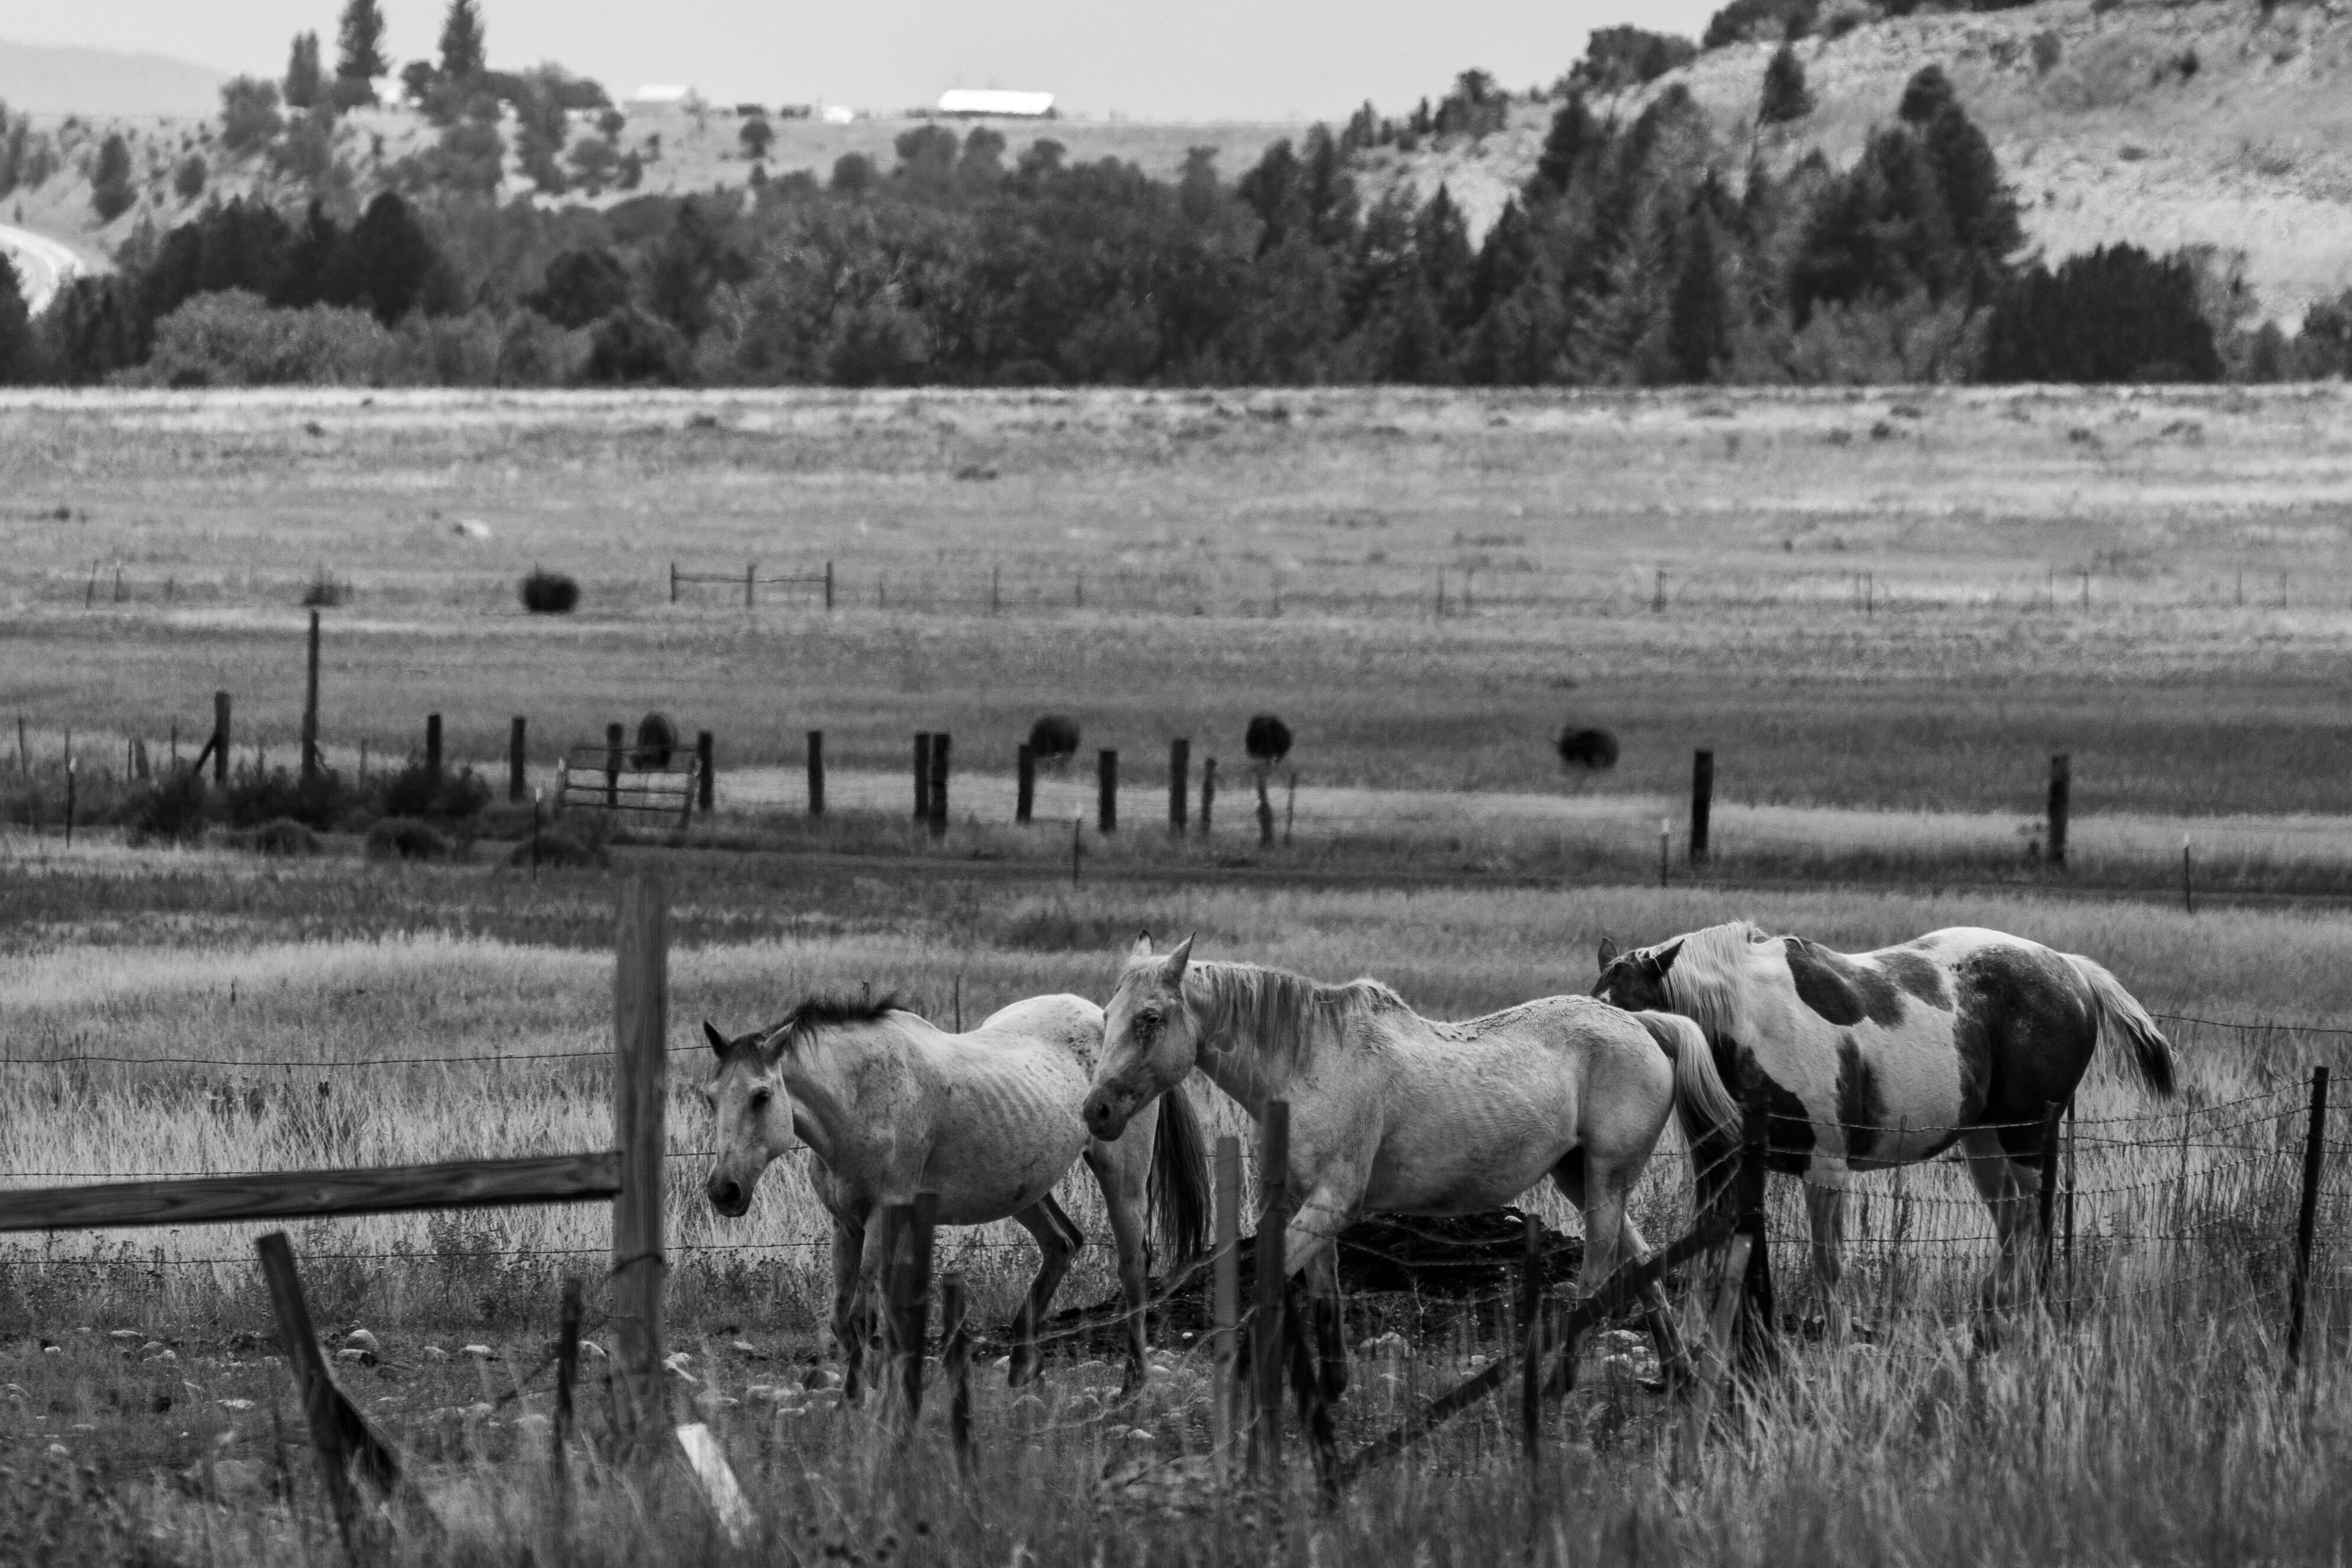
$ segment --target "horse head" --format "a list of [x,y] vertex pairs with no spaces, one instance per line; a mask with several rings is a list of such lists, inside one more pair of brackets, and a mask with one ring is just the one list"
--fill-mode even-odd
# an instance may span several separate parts
[[1197,1025],[1185,1003],[1182,987],[1193,942],[1190,936],[1167,956],[1153,954],[1148,932],[1139,935],[1105,1013],[1103,1047],[1091,1089],[1084,1102],[1083,1116],[1089,1131],[1097,1140],[1117,1140],[1136,1112],[1157,1097],[1178,1085],[1195,1065],[1198,1051]]
[[730,1217],[746,1214],[761,1172],[777,1157],[801,1145],[793,1127],[792,1100],[769,1043],[780,1031],[760,1029],[730,1039],[706,1020],[703,1030],[718,1058],[717,1072],[701,1092],[713,1112],[719,1148],[717,1163],[706,1184],[706,1193],[715,1211]]
[[1674,1011],[1665,991],[1665,978],[1682,947],[1682,939],[1653,948],[1621,951],[1612,938],[1603,937],[1598,951],[1599,976],[1591,994],[1626,1011]]

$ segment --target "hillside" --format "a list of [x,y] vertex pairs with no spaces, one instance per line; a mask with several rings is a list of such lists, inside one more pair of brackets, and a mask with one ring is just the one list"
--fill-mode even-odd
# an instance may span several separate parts
[[36,46],[0,40],[0,102],[14,110],[38,114],[157,117],[204,115],[216,109],[218,89],[228,73],[162,55],[121,52],[90,47]]
[[[2352,288],[2352,11],[2283,5],[2265,24],[2249,0],[2174,6],[2134,3],[2096,16],[2088,0],[2049,0],[2028,9],[1979,15],[1923,16],[1864,26],[1838,39],[1808,38],[1798,46],[1818,108],[1804,122],[1769,132],[1759,146],[1770,164],[1783,168],[1816,146],[1839,165],[1854,158],[1873,127],[1891,122],[1906,80],[1924,65],[1941,64],[2020,192],[2030,240],[2053,258],[2126,239],[2157,249],[2202,244],[2242,252],[2261,312],[2296,320],[2310,303]],[[1512,126],[1480,144],[1371,155],[1381,179],[1412,181],[1425,193],[1444,181],[1481,231],[1533,169],[1551,106],[1515,105]],[[1733,164],[1744,160],[1769,46],[1720,48],[1640,89],[1600,101],[1598,109],[1630,119],[1656,93],[1681,83],[1708,110]],[[2033,37],[2054,33],[2061,57],[2048,71],[2036,70]]]

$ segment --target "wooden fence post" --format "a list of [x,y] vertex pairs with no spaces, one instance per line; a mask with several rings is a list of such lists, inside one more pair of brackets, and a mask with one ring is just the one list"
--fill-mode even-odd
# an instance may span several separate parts
[[68,848],[72,845],[76,820],[77,800],[78,761],[68,753],[66,760],[66,792],[64,823],[64,842]]
[[1211,756],[1204,761],[1202,779],[1200,814],[1200,833],[1205,838],[1211,834],[1213,824],[1213,812],[1216,788],[1216,758]]
[[1778,1365],[1776,1306],[1769,1268],[1766,1203],[1766,1180],[1770,1120],[1760,1085],[1751,1081],[1745,1097],[1742,1162],[1737,1177],[1738,1230],[1750,1240],[1745,1277],[1741,1282],[1737,1365],[1743,1373],[1761,1373]]
[[1106,749],[1098,753],[1098,833],[1107,837],[1117,830],[1118,752]]
[[697,809],[705,816],[713,812],[715,798],[714,765],[715,762],[715,741],[712,731],[701,731],[698,732],[696,751],[697,769]]
[[1290,1108],[1286,1100],[1269,1100],[1262,1121],[1259,1167],[1262,1201],[1255,1236],[1255,1301],[1252,1339],[1252,1370],[1255,1385],[1251,1461],[1253,1471],[1278,1480],[1282,1468],[1282,1388],[1286,1345],[1284,1322],[1287,1270],[1285,1257],[1288,1217],[1287,1162]]
[[666,1272],[664,1207],[667,921],[667,881],[658,871],[647,871],[624,884],[620,895],[615,977],[615,1051],[614,1135],[622,1163],[621,1190],[614,1204],[612,1306],[622,1419],[627,1435],[644,1455],[655,1451],[648,1436],[666,1419],[662,1309]]
[[825,781],[824,750],[824,731],[813,730],[806,733],[807,810],[810,816],[823,816],[825,808],[824,795]]
[[929,795],[931,732],[916,732],[913,743],[913,818],[919,822],[927,822],[929,815]]
[[1268,768],[1262,763],[1256,768],[1257,805],[1256,814],[1259,829],[1259,841],[1262,847],[1271,847],[1275,845],[1274,815],[1268,792]]
[[2294,1270],[2291,1280],[2291,1311],[2287,1350],[2290,1377],[2298,1366],[2305,1321],[2307,1292],[2318,1195],[2323,1169],[2329,1068],[2322,1065],[2314,1067],[2312,1074]]
[[331,1382],[285,1233],[270,1232],[256,1241],[278,1325],[282,1348],[295,1373],[308,1425],[347,1557],[356,1563],[361,1558],[359,1502],[352,1486],[353,1469],[387,1496],[400,1484],[398,1461]]
[[1713,751],[1700,750],[1694,752],[1694,763],[1690,833],[1687,853],[1692,865],[1699,865],[1707,859],[1714,766]]
[[2071,760],[2069,754],[2060,753],[2051,757],[2048,794],[2048,863],[2063,867],[2065,863],[2071,787]]
[[756,563],[747,563],[743,578],[745,608],[749,610],[755,607],[755,577]]
[[564,1555],[560,1543],[565,1536],[568,1511],[567,1450],[573,1417],[583,1312],[583,1290],[577,1277],[569,1277],[563,1282],[557,1354],[557,1377],[553,1414],[550,1430],[551,1494],[555,1510],[559,1560]]
[[971,1403],[969,1370],[971,1339],[966,1315],[964,1279],[961,1268],[948,1273],[942,1280],[942,1373],[950,1386],[950,1422],[951,1444],[959,1473],[969,1480],[975,1468],[971,1430]]
[[1035,780],[1035,758],[1033,747],[1025,742],[1019,745],[1016,751],[1016,789],[1015,819],[1017,824],[1027,824],[1033,819]]
[[428,772],[437,779],[443,772],[443,737],[442,716],[438,713],[427,714],[425,732],[425,762]]
[[927,804],[929,836],[934,838],[944,837],[949,823],[949,786],[950,736],[947,731],[933,733],[929,761],[929,785]]
[[1523,1354],[1521,1430],[1523,1456],[1532,1465],[1540,1456],[1542,1365],[1544,1352],[1542,1229],[1538,1217],[1532,1212],[1523,1212],[1524,1249],[1520,1300],[1520,1336]]
[[508,795],[510,802],[520,802],[528,797],[527,717],[518,715],[511,717],[508,761],[509,776]]
[[677,563],[673,559],[668,564],[668,599],[670,604],[674,605],[677,602],[678,593],[678,574]]
[[225,786],[227,781],[229,754],[231,744],[231,697],[227,691],[216,691],[215,697],[215,724],[213,737],[210,744],[213,756],[214,778],[216,786]]
[[833,561],[828,560],[824,564],[824,605],[826,611],[831,612],[835,607],[835,572]]
[[1170,742],[1170,819],[1171,834],[1181,837],[1186,831],[1190,790],[1189,738],[1174,738]]
[[1213,1169],[1214,1251],[1213,1264],[1213,1323],[1211,1346],[1213,1362],[1212,1417],[1213,1459],[1219,1474],[1224,1475],[1232,1463],[1233,1417],[1235,1405],[1235,1325],[1238,1319],[1238,1267],[1241,1174],[1240,1141],[1234,1134],[1221,1134],[1216,1141]]
[[606,725],[606,805],[608,809],[616,809],[618,805],[618,782],[623,765],[625,729],[621,723],[613,722]]
[[306,692],[301,734],[301,777],[307,783],[317,780],[320,770],[319,742],[319,700],[320,638],[320,621],[319,612],[313,608],[310,614],[308,636]]

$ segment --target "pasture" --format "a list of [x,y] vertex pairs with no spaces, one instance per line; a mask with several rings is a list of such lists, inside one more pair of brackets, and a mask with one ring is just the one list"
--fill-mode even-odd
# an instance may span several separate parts
[[[615,881],[655,859],[673,877],[667,1205],[677,1408],[710,1421],[754,1500],[759,1533],[730,1547],[677,1475],[640,1483],[594,1455],[602,1406],[560,1495],[545,1461],[549,1341],[564,1278],[587,1283],[595,1340],[612,1240],[601,1209],[509,1209],[311,1222],[291,1230],[321,1329],[375,1332],[383,1354],[337,1375],[408,1455],[448,1534],[395,1533],[399,1560],[1257,1563],[1637,1562],[2331,1561],[2345,1533],[2347,1145],[2327,1144],[2312,1333],[2299,1378],[2280,1377],[2304,1079],[2352,1025],[2352,932],[2327,905],[2352,885],[2344,777],[2352,412],[2338,389],[2261,392],[1517,396],[1371,392],[233,396],[9,395],[0,400],[0,713],[25,715],[25,755],[4,763],[0,954],[0,1184],[364,1164],[588,1150],[609,1142]],[[1811,1337],[1797,1191],[1771,1198],[1790,1363],[1690,1447],[1631,1338],[1600,1337],[1533,1472],[1501,1404],[1482,1405],[1324,1511],[1310,1493],[1203,1485],[1209,1378],[1199,1344],[1171,1336],[1142,1401],[1122,1405],[1093,1339],[1062,1339],[1032,1394],[979,1375],[980,1485],[958,1486],[933,1415],[904,1459],[868,1416],[796,1385],[831,1356],[823,1223],[799,1159],[772,1169],[743,1220],[711,1214],[699,1020],[747,1029],[814,987],[894,989],[940,1021],[1064,988],[1102,999],[1137,929],[1331,980],[1374,973],[1436,1017],[1590,986],[1600,937],[1638,943],[1738,915],[1851,950],[1979,922],[2096,957],[2166,1021],[2182,1057],[2184,1100],[2158,1109],[2100,1061],[2083,1089],[2063,1282],[2051,1311],[1990,1348],[1969,1302],[1992,1244],[1985,1213],[1950,1163],[1867,1182],[1848,1252],[1866,1340]],[[245,1225],[76,1234],[0,1244],[0,1540],[40,1541],[53,1561],[305,1562],[333,1550]],[[68,729],[89,805],[131,739],[194,752],[216,688],[236,693],[238,755],[296,756],[304,592],[323,578],[343,590],[325,610],[325,760],[347,774],[404,756],[439,711],[452,763],[501,761],[509,714],[530,717],[533,773],[652,707],[719,736],[719,808],[674,842],[618,845],[609,869],[363,862],[345,837],[293,860],[56,832]],[[1366,1301],[1414,1331],[1401,1346],[1362,1328],[1342,1437],[1361,1443],[1503,1349],[1500,1307]],[[1256,847],[1241,726],[1271,710],[1297,732],[1296,841]],[[995,1352],[1034,1253],[1003,1225],[941,1237]],[[1216,838],[1168,838],[1161,768],[1174,735],[1223,760]],[[1042,710],[1082,723],[1079,765],[1042,781],[1036,827],[1011,826],[1011,752]],[[955,734],[954,821],[933,841],[906,818],[908,731]],[[2051,752],[2072,753],[2077,814],[2068,873],[2025,864]],[[1124,826],[1061,877],[1097,747],[1121,749]],[[1717,752],[1717,858],[1697,881],[1680,857],[1690,752]],[[1633,1200],[1654,1241],[1685,1228],[1689,1173],[1671,1138]],[[803,589],[667,588],[667,566],[837,575],[830,615]],[[1112,1294],[1099,1207],[1082,1176],[1064,1200],[1090,1239],[1056,1306]],[[570,618],[526,617],[513,588],[533,564],[576,574],[584,603]],[[1549,744],[1564,723],[1617,731],[1615,771],[1567,779]],[[833,816],[800,816],[801,735],[826,731]],[[2168,903],[2184,834],[2235,903]],[[1672,819],[1673,886],[1656,887],[1658,819]]]

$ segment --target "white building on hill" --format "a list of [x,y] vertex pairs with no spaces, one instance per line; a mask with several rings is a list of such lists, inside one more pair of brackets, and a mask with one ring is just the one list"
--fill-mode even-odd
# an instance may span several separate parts
[[1051,115],[1055,95],[1046,92],[961,89],[953,89],[942,93],[937,107],[940,113],[956,116],[990,116],[1041,118]]
[[675,105],[683,103],[693,95],[693,89],[688,86],[677,84],[650,83],[640,86],[631,96],[629,101],[647,105]]

